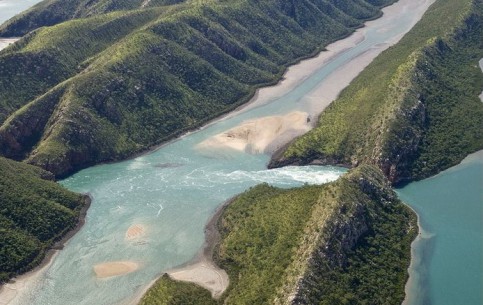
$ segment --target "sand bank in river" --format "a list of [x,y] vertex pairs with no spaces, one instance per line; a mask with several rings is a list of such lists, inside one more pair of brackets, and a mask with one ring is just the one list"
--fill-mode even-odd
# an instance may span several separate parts
[[306,112],[295,111],[283,116],[269,116],[246,121],[239,125],[222,133],[216,135],[198,144],[197,148],[201,150],[212,150],[216,151],[220,149],[228,148],[254,154],[261,153],[272,153],[296,137],[305,133],[310,129],[309,116]]
[[145,227],[143,225],[139,224],[134,224],[129,227],[125,234],[125,240],[131,241],[132,240],[137,239],[144,236],[146,231]]
[[97,278],[105,278],[127,274],[137,270],[139,268],[139,264],[135,262],[129,261],[119,261],[115,262],[108,262],[95,265],[93,268]]

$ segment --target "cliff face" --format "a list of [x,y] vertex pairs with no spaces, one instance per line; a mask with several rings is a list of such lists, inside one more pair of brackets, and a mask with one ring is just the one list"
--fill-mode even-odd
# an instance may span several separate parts
[[[270,163],[271,168],[291,164],[340,164],[353,167],[363,163],[377,165],[394,185],[428,177],[458,163],[468,154],[483,148],[483,105],[478,98],[483,82],[482,74],[476,65],[483,55],[481,41],[483,24],[481,1],[470,1],[438,0],[428,11],[421,21],[394,47],[381,54],[321,115],[316,128],[298,139],[285,151],[276,155]],[[439,16],[446,16],[452,22],[442,23]]]
[[[336,200],[340,203],[337,208],[324,225],[309,257],[305,271],[299,277],[291,294],[278,296],[281,304],[335,304],[345,300],[363,300],[368,297],[373,304],[379,304],[385,297],[375,292],[379,289],[386,289],[388,294],[386,300],[391,298],[391,304],[400,304],[404,298],[404,286],[407,279],[407,269],[410,259],[410,243],[415,236],[417,227],[413,213],[400,202],[387,181],[377,169],[363,166],[341,179],[338,186],[342,189]],[[376,287],[382,283],[392,283],[386,287]],[[368,273],[378,274],[376,278]]]

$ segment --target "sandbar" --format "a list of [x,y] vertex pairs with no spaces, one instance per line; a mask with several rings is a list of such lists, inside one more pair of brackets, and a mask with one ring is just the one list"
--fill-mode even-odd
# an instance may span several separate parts
[[228,276],[225,271],[206,261],[197,263],[178,269],[174,269],[168,272],[168,274],[172,279],[182,281],[192,282],[197,284],[209,290],[214,298],[218,297],[224,292],[228,285]]
[[135,225],[131,225],[127,230],[125,234],[125,240],[132,240],[137,239],[144,236],[146,231],[144,226],[140,224],[133,224]]
[[139,264],[135,262],[129,261],[118,261],[116,262],[107,262],[95,265],[93,268],[97,278],[106,278],[116,276],[124,275],[135,271],[139,268]]
[[243,122],[239,125],[224,132],[207,139],[197,145],[197,148],[203,150],[213,150],[218,151],[219,149],[228,148],[253,154],[268,153],[274,152],[294,138],[303,134],[310,130],[310,121],[308,113],[297,111],[281,116],[269,116],[246,121]]

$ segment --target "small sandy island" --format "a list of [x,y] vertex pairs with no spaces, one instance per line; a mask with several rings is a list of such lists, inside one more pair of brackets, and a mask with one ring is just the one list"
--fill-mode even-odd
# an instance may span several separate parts
[[94,266],[94,271],[97,278],[106,278],[116,276],[124,275],[135,271],[139,268],[139,264],[135,262],[127,261],[119,261],[115,262],[109,262],[98,264]]
[[216,135],[198,144],[197,148],[201,150],[216,150],[228,148],[254,154],[267,153],[272,153],[296,137],[305,133],[311,129],[309,115],[304,112],[296,111],[282,116],[269,116],[246,121],[237,126],[222,133]]
[[125,234],[125,240],[130,241],[141,238],[142,237],[145,235],[146,230],[144,226],[140,224],[134,224],[129,227]]

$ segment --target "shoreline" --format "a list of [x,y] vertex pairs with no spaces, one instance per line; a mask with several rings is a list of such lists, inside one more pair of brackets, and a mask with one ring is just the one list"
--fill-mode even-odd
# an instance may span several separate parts
[[0,300],[0,305],[8,305],[16,296],[18,291],[24,289],[24,282],[34,278],[38,276],[50,266],[58,252],[62,250],[64,246],[75,234],[81,230],[86,221],[87,212],[92,202],[92,198],[90,194],[83,194],[84,202],[84,206],[80,209],[79,214],[78,221],[75,227],[65,233],[65,235],[57,241],[53,243],[51,247],[45,252],[45,255],[39,264],[30,270],[16,276],[12,278],[7,282],[1,285],[0,286],[0,296],[2,296],[2,300]]
[[420,216],[415,209],[408,204],[403,202],[405,206],[411,210],[417,217],[417,221],[418,233],[412,242],[410,247],[411,251],[410,256],[410,264],[407,270],[408,277],[404,289],[405,293],[405,297],[401,305],[405,305],[414,304],[414,298],[419,296],[412,293],[415,287],[421,287],[420,283],[423,281],[424,274],[417,271],[420,270],[422,258],[417,255],[418,249],[424,246],[426,242],[425,240],[431,238],[431,234],[423,229]]
[[[367,30],[386,20],[390,20],[399,13],[399,10],[411,4],[417,5],[416,17],[406,31],[389,39],[384,43],[373,47],[366,51],[351,58],[330,74],[321,85],[310,92],[323,93],[323,96],[311,96],[324,106],[308,113],[317,117],[332,101],[336,99],[342,90],[356,77],[381,53],[388,48],[396,44],[422,17],[429,7],[436,0],[426,0],[421,3],[411,0],[400,0],[382,9],[382,14],[376,19],[366,21],[363,27],[358,28],[345,37],[330,44],[312,55],[300,59],[286,69],[281,78],[275,85],[257,88],[248,102],[242,104],[228,112],[208,121],[200,127],[183,133],[179,136],[132,156],[128,160],[153,152],[161,148],[195,132],[205,129],[218,122],[225,120],[254,108],[262,106],[283,95],[295,88],[323,66],[329,63],[338,56],[364,42]],[[134,305],[139,303],[144,295],[163,274],[171,275],[178,272],[189,272],[201,264],[209,265],[212,269],[225,271],[218,268],[212,258],[213,252],[220,237],[216,225],[223,211],[235,198],[231,198],[217,208],[205,227],[205,242],[196,256],[191,260],[175,268],[163,272],[137,295],[124,304]],[[284,147],[290,144],[295,138],[288,143],[274,151],[272,155],[280,153]],[[219,295],[210,290],[214,297]],[[329,94],[324,93],[330,87]],[[418,219],[418,230],[419,228],[419,216],[416,212]],[[322,163],[314,161],[318,166]],[[199,282],[191,281],[195,283],[201,286]],[[411,265],[413,261],[411,256]]]
[[[202,281],[188,281],[196,284],[206,289],[211,293],[213,298],[217,299],[225,292],[229,285],[229,278],[225,271],[218,266],[217,265],[214,259],[214,251],[222,238],[217,225],[220,218],[226,208],[235,200],[237,196],[234,196],[223,203],[222,205],[218,206],[204,228],[205,239],[201,248],[193,258],[185,263],[160,273],[158,277],[152,281],[137,294],[133,298],[121,304],[128,305],[137,305],[149,289],[154,285],[156,281],[164,275],[167,274],[171,279],[180,280],[172,277],[173,273],[187,272],[189,278],[189,273],[196,269],[204,269],[209,272],[215,273],[219,275],[220,285],[216,288],[220,287],[223,289],[212,289],[203,285]],[[211,277],[208,281],[213,280]]]
[[384,43],[373,47],[366,51],[352,58],[330,74],[325,83],[331,83],[316,89],[327,91],[330,87],[329,94],[321,97],[312,97],[321,105],[310,110],[308,114],[316,118],[359,73],[367,67],[373,59],[386,49],[395,44],[419,21],[426,10],[436,0],[425,0],[421,1],[409,0],[400,0],[381,8],[381,14],[364,22],[362,26],[353,29],[353,31],[315,50],[311,53],[286,64],[279,80],[272,82],[255,85],[253,92],[242,98],[231,108],[219,113],[214,117],[203,122],[198,126],[185,128],[166,137],[158,142],[134,152],[125,157],[104,161],[84,167],[77,168],[67,174],[55,178],[62,179],[70,176],[85,168],[131,160],[144,155],[152,153],[191,134],[205,129],[219,122],[269,103],[295,88],[322,67],[352,48],[363,42],[367,31],[378,24],[396,16],[409,5],[417,5],[416,16],[408,30],[401,34],[393,37]]
[[[408,2],[412,3],[416,1],[408,0],[401,0],[393,4],[384,8],[382,17],[375,20],[367,21],[362,28],[357,29],[349,35],[334,42],[306,57],[301,58],[285,68],[283,75],[279,81],[275,84],[267,87],[260,85],[247,99],[248,101],[227,111],[226,113],[207,121],[200,127],[194,128],[190,131],[183,130],[169,139],[160,144],[153,145],[152,148],[144,149],[140,152],[131,155],[130,157],[118,160],[101,163],[99,165],[133,159],[139,156],[147,154],[157,150],[194,132],[205,129],[214,124],[251,109],[263,105],[295,88],[324,65],[353,47],[364,41],[364,34],[372,24],[379,21],[385,17],[391,18],[391,14],[385,13],[388,9],[394,14],[398,14],[397,8]],[[348,80],[347,84],[363,70],[373,59],[369,60],[366,65],[361,62],[361,58],[368,60],[364,55],[371,52],[364,52],[364,53],[354,57],[331,74],[339,73],[339,75],[347,75],[347,71],[342,68],[345,67],[356,74]],[[191,266],[195,261],[199,262],[200,254],[202,259],[207,253],[204,249],[209,249],[211,245],[211,252],[215,247],[209,242],[213,242],[208,235],[213,236],[207,233],[208,229],[206,227],[205,232],[205,243],[197,256],[196,256],[189,262],[180,266],[180,268]],[[216,210],[207,225],[213,222],[216,230],[216,222],[224,209],[232,200],[228,200]],[[387,47],[396,43],[400,39],[394,40],[395,36],[391,38],[392,44],[383,44],[379,53],[375,54],[374,58]],[[326,82],[337,82],[336,84],[342,83],[336,74],[335,78],[330,76]],[[139,301],[145,293],[150,287],[155,280],[145,288],[143,292],[138,298]],[[21,276],[26,278],[33,273],[35,273],[35,269]],[[46,265],[37,268],[44,269],[51,261],[52,255]],[[421,7],[433,0],[425,0]],[[4,293],[2,288],[0,293]],[[56,253],[57,250],[51,249]],[[37,273],[42,270],[36,270]],[[339,90],[343,90],[344,86]]]
[[[408,274],[408,279],[405,286],[405,298],[401,305],[424,305],[428,300],[428,292],[421,289],[428,278],[428,268],[422,264],[425,257],[431,250],[431,240],[435,234],[426,230],[422,224],[421,218],[418,212],[410,205],[403,201],[406,207],[412,210],[417,215],[418,234],[411,244],[411,263],[407,270]],[[460,162],[447,169],[441,171],[437,174],[423,180],[435,178],[444,172],[453,171],[455,167],[465,165],[476,159],[483,163],[483,150],[479,150],[469,154]]]
[[0,51],[7,47],[15,42],[21,38],[13,37],[11,38],[0,38]]

